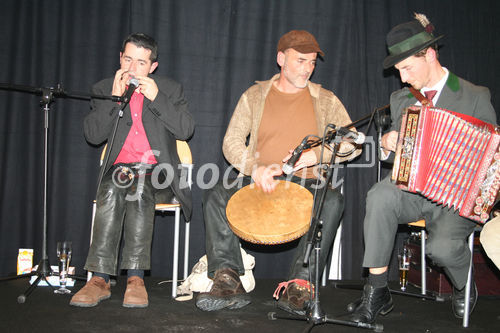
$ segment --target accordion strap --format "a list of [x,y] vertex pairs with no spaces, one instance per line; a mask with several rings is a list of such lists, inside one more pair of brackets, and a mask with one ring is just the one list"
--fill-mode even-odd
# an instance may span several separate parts
[[432,101],[428,99],[423,95],[420,92],[420,91],[410,86],[409,89],[410,91],[422,105],[423,106],[432,106]]

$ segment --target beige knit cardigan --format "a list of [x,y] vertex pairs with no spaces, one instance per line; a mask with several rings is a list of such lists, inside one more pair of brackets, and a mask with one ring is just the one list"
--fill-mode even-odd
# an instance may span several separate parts
[[[257,157],[256,152],[258,131],[262,117],[266,98],[273,82],[279,78],[280,74],[276,74],[270,80],[264,81],[259,81],[243,93],[235,109],[226,132],[223,142],[223,152],[226,159],[242,174],[247,175],[251,175],[253,169],[257,167]],[[312,98],[314,111],[316,115],[317,126],[319,133],[314,133],[320,137],[323,137],[323,132],[327,124],[334,124],[337,126],[345,126],[352,122],[343,105],[339,99],[330,91],[322,88],[320,84],[309,82],[308,87]],[[358,147],[353,153],[346,157],[337,157],[335,162],[343,162],[352,159],[361,154],[361,148]],[[346,152],[352,150],[353,146],[349,143],[341,143],[340,152]],[[331,150],[325,148],[323,156],[323,161],[328,162],[331,157]],[[320,160],[320,147],[313,148],[316,153],[318,160]],[[246,143],[249,135],[248,146]]]

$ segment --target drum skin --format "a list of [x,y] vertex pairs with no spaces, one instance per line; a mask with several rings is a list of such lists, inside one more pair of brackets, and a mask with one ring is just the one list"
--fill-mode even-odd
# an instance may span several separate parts
[[230,227],[237,236],[251,243],[269,245],[285,243],[298,238],[305,234],[309,228],[313,202],[313,194],[303,187],[290,181],[280,180],[274,192],[268,193],[264,192],[254,184],[247,185],[236,192],[230,199],[226,208],[226,214]]

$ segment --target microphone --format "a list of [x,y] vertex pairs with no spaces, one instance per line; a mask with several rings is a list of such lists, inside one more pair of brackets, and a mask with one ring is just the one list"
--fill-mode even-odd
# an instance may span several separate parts
[[359,145],[364,143],[366,138],[364,134],[360,132],[355,132],[348,129],[344,127],[336,127],[336,132],[342,136],[342,137],[353,140],[353,142]]
[[126,104],[130,101],[132,95],[135,90],[139,85],[139,81],[134,77],[133,77],[129,80],[128,84],[128,88],[126,92],[122,95],[121,100],[123,102]]
[[296,147],[292,153],[292,155],[288,161],[283,165],[282,169],[285,174],[288,175],[292,173],[294,168],[295,163],[296,163],[302,154],[303,150],[307,147],[305,147],[309,136],[306,136],[302,141],[299,146]]

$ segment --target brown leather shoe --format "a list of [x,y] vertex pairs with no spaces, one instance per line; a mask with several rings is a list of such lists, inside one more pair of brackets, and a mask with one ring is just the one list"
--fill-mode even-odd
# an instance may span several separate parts
[[144,284],[144,280],[137,276],[133,276],[127,279],[127,287],[124,295],[123,306],[130,308],[144,308],[148,306],[148,295]]
[[70,305],[81,307],[92,307],[97,305],[101,301],[110,298],[111,294],[110,287],[110,282],[106,283],[104,279],[100,277],[94,276],[85,284],[85,286],[81,289],[73,296],[70,302]]
[[246,292],[242,285],[241,281],[237,272],[229,268],[225,268],[216,271],[213,281],[213,285],[210,292],[202,293],[199,294],[196,300],[196,306],[203,311],[214,311],[226,308],[231,309],[237,309],[245,306],[251,302],[251,298]]
[[[273,296],[276,298],[280,297],[277,304],[278,308],[279,308],[293,314],[300,315],[305,315],[309,302],[311,296],[310,293],[310,283],[305,280],[296,279],[286,282],[280,283]],[[283,294],[279,296],[280,291],[284,288]]]

